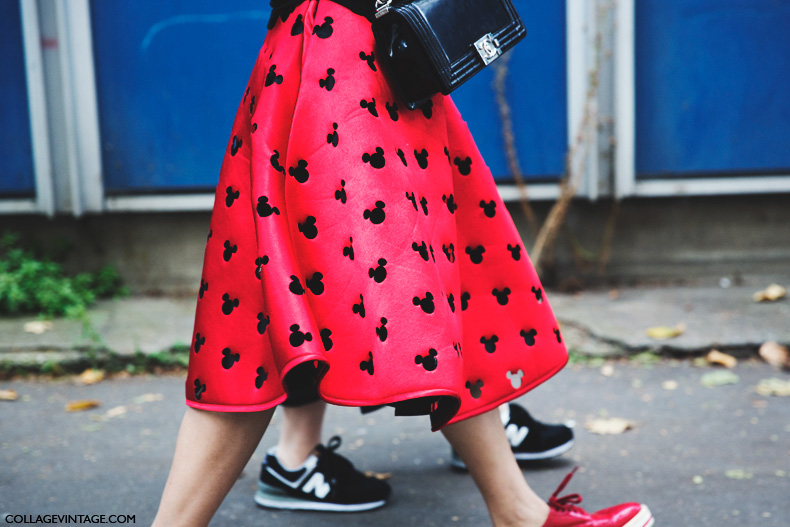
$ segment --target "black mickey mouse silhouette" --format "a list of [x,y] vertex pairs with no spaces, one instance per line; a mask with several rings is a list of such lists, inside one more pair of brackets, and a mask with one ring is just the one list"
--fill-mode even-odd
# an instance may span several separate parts
[[435,263],[436,259],[435,261],[434,251],[432,245],[429,245],[429,250],[431,258]]
[[290,33],[293,37],[303,33],[304,29],[303,14],[298,14],[292,26]]
[[445,145],[444,150],[445,156],[447,157],[448,161],[449,164],[452,165],[452,160],[448,149]]
[[227,207],[231,207],[236,199],[238,199],[240,195],[240,191],[235,191],[234,193],[232,186],[228,186],[226,189],[226,198],[225,202]]
[[317,237],[318,231],[316,225],[316,218],[313,216],[308,216],[303,223],[298,223],[298,230],[308,239],[313,239]]
[[400,158],[404,166],[407,166],[407,161],[404,152],[400,149],[398,149],[397,152],[398,157]]
[[245,93],[242,104],[246,103],[247,98],[249,94],[251,88],[252,87],[248,86],[245,92]]
[[413,242],[412,247],[414,251],[419,253],[420,255],[426,262],[429,261],[430,257],[428,250],[427,244],[423,241],[421,245],[419,245],[415,242]]
[[257,128],[257,123],[253,123],[251,128],[251,132],[254,133],[256,132]]
[[452,312],[454,313],[456,308],[455,307],[454,296],[451,292],[451,294],[449,294],[447,298],[449,306]]
[[470,390],[470,395],[475,399],[479,399],[482,395],[481,389],[484,385],[483,380],[477,380],[474,384],[469,381],[466,382],[465,387]]
[[449,246],[444,245],[443,243],[442,248],[442,249],[447,259],[450,263],[454,263],[455,259],[454,246],[451,242]]
[[223,252],[223,257],[224,261],[229,262],[233,254],[237,252],[237,245],[231,245],[230,241],[226,240],[224,244],[225,249]]
[[531,290],[535,296],[538,303],[541,304],[543,303],[543,293],[541,288],[536,288],[534,285]]
[[448,211],[452,214],[454,214],[455,210],[457,210],[457,206],[454,200],[454,196],[455,195],[451,194],[448,196],[444,195],[442,196],[442,200],[446,205],[448,209]]
[[471,170],[472,159],[469,156],[462,160],[461,158],[455,156],[454,160],[454,164],[458,167],[460,174],[466,176],[470,174]]
[[466,311],[468,308],[468,303],[471,298],[471,294],[467,292],[463,292],[461,295],[461,307],[462,311]]
[[324,23],[313,27],[313,34],[317,36],[322,39],[327,39],[332,35],[333,31],[332,25],[333,19],[327,15],[324,19]]
[[262,312],[257,314],[257,318],[258,322],[257,326],[257,330],[259,334],[263,335],[268,327],[269,323],[270,323],[270,319],[269,315],[264,315]]
[[381,283],[386,279],[387,273],[385,266],[387,262],[383,257],[378,260],[378,267],[369,269],[369,277],[374,279],[375,283]]
[[298,347],[302,345],[305,341],[309,342],[312,341],[312,336],[310,332],[303,333],[300,329],[300,326],[297,324],[292,324],[290,327],[291,334],[289,337],[289,343],[294,347]]
[[374,62],[375,58],[373,50],[369,55],[365,54],[364,51],[360,51],[359,55],[360,59],[366,61],[371,70],[375,72],[377,70],[376,66]]
[[411,201],[415,211],[419,211],[416,198],[413,192],[411,193],[407,191],[405,195],[406,195],[407,199]]
[[270,158],[270,163],[272,167],[280,173],[285,174],[285,168],[279,164],[279,160],[280,154],[277,150],[274,150],[272,155]]
[[375,208],[371,209],[366,209],[363,213],[363,219],[369,219],[372,224],[381,224],[385,219],[385,213],[383,209],[385,207],[385,203],[382,201],[375,201]]
[[204,294],[208,289],[209,284],[202,279],[201,280],[201,285],[199,291],[199,298],[202,299]]
[[200,382],[200,380],[196,378],[194,381],[194,391],[195,399],[199,401],[205,392],[207,388],[206,384]]
[[329,351],[333,347],[333,343],[331,339],[332,332],[329,328],[325,328],[320,330],[320,335],[325,351]]
[[500,291],[496,288],[493,289],[492,294],[496,297],[497,301],[500,305],[507,305],[508,301],[508,296],[512,293],[509,287],[505,287],[503,291]]
[[520,334],[524,339],[527,346],[533,346],[535,343],[535,338],[538,332],[534,329],[532,329],[528,332],[521,329]]
[[433,101],[430,99],[420,107],[420,109],[423,113],[424,116],[428,119],[432,118],[432,113]]
[[376,334],[381,342],[383,342],[387,339],[388,331],[386,327],[387,321],[385,317],[380,318],[381,326],[375,328]]
[[268,374],[262,366],[257,368],[256,373],[257,373],[255,383],[256,388],[260,389],[268,378]]
[[360,108],[366,108],[372,116],[377,117],[379,116],[376,107],[376,103],[375,98],[371,98],[371,102],[364,99],[360,100]]
[[234,364],[240,360],[240,353],[233,354],[229,348],[223,348],[222,353],[223,357],[221,361],[222,367],[225,369],[230,369]]
[[360,362],[360,371],[366,371],[371,377],[374,373],[374,369],[372,352],[368,352],[369,360],[365,361],[364,360]]
[[428,215],[427,200],[424,196],[423,196],[420,201],[420,204],[424,214],[427,216]]
[[352,312],[355,314],[359,314],[361,318],[365,318],[365,314],[364,299],[362,294],[360,294],[360,300],[359,304],[354,304],[352,307]]
[[258,198],[256,210],[260,217],[267,217],[273,214],[278,215],[281,213],[277,207],[272,207],[268,202],[268,196],[262,196]]
[[517,244],[517,245],[514,246],[508,243],[507,248],[511,253],[512,258],[516,261],[520,260],[521,256],[521,246]]
[[457,356],[458,357],[460,358],[462,355],[461,343],[454,342],[453,344],[453,348],[455,349]]
[[559,329],[558,328],[554,328],[553,331],[557,340],[557,342],[561,344],[562,342],[561,334]]
[[237,135],[234,135],[232,140],[231,149],[231,156],[235,156],[238,151],[241,147],[243,142],[241,139],[239,139]]
[[479,204],[484,211],[485,216],[489,218],[495,217],[496,211],[495,212],[496,204],[493,200],[487,202],[481,200]]
[[344,257],[348,257],[349,259],[353,261],[354,259],[353,240],[350,236],[349,241],[349,246],[344,246],[342,252]]
[[310,278],[305,281],[306,285],[313,295],[321,295],[324,291],[325,288],[322,282],[323,274],[320,272],[315,272]]
[[424,149],[418,152],[415,148],[414,155],[421,169],[426,169],[428,165],[428,152]]
[[473,264],[480,264],[483,259],[483,253],[485,252],[485,248],[479,244],[476,248],[468,247],[466,248],[465,252],[470,255],[470,258]]
[[307,170],[308,163],[304,160],[299,160],[296,167],[289,167],[288,171],[289,175],[295,178],[298,183],[304,183],[308,181],[309,177],[309,173]]
[[385,108],[386,108],[392,121],[398,121],[399,117],[398,113],[398,106],[396,102],[393,102],[391,106],[388,100],[385,104]]
[[332,68],[328,68],[326,71],[328,76],[324,79],[319,79],[319,87],[327,89],[325,90],[330,91],[334,88],[336,81],[335,77],[333,75],[336,71]]
[[339,137],[337,131],[338,127],[338,123],[333,123],[332,128],[333,126],[333,131],[327,135],[327,143],[332,145],[333,147],[337,147],[338,145],[338,141]]
[[305,290],[302,285],[298,277],[294,275],[290,275],[291,281],[289,285],[289,289],[293,294],[298,295],[305,295]]
[[438,365],[438,361],[437,357],[438,353],[434,348],[430,348],[427,355],[423,356],[419,355],[415,356],[415,364],[420,365],[427,371],[434,371]]
[[430,314],[434,312],[435,308],[433,296],[431,292],[426,292],[426,295],[423,299],[418,296],[413,297],[413,304],[420,307],[425,314]]
[[261,278],[262,268],[264,265],[268,264],[269,260],[269,256],[263,255],[265,256],[256,258],[255,263],[256,268],[255,269],[255,273],[256,277],[260,280]]
[[384,167],[385,165],[384,150],[380,147],[376,147],[375,152],[371,154],[365,153],[362,156],[362,161],[365,163],[369,163],[373,168],[380,169]]
[[334,195],[336,200],[340,201],[344,205],[347,201],[347,195],[345,189],[345,181],[341,179],[341,188],[337,190],[336,190]]
[[[283,83],[283,76],[276,73],[276,65],[271,65],[267,74],[265,78],[264,85],[266,87],[270,86],[275,83],[279,85]],[[252,98],[253,102],[254,102],[254,97]],[[251,107],[251,114],[252,112],[252,105]]]
[[202,335],[198,332],[195,337],[194,348],[194,352],[197,353],[199,352],[201,347],[205,344],[206,339],[205,336],[200,336]]
[[480,338],[480,341],[484,346],[485,351],[490,354],[494,353],[496,350],[496,344],[499,340],[497,335],[492,335],[489,339],[484,336]]
[[222,312],[226,315],[230,315],[234,308],[239,306],[239,299],[230,299],[229,293],[225,293],[222,297],[223,302],[222,307]]
[[249,111],[251,115],[254,114],[255,103],[256,97],[253,95],[251,98],[250,106],[249,107]]

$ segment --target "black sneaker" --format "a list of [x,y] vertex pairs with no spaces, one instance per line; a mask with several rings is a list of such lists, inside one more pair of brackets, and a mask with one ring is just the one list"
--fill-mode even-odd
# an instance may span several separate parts
[[[530,461],[550,459],[561,455],[570,450],[574,443],[574,435],[571,427],[560,424],[546,424],[538,421],[531,417],[527,410],[518,404],[509,403],[506,411],[501,412],[502,421],[515,458],[519,461]],[[466,470],[466,466],[455,451],[451,449],[451,466],[461,470]]]
[[334,452],[342,443],[340,437],[334,435],[326,445],[316,445],[317,455],[311,455],[302,466],[292,471],[285,469],[279,462],[273,449],[268,452],[262,464],[255,501],[260,506],[274,509],[349,512],[371,510],[385,505],[391,490],[389,484],[374,477],[367,476],[355,469],[350,461]]

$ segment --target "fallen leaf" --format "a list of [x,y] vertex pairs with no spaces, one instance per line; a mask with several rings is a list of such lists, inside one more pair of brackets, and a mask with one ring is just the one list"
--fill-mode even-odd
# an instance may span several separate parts
[[102,381],[105,376],[105,372],[102,370],[89,368],[85,370],[80,374],[79,378],[79,382],[86,385],[90,385],[98,383]]
[[652,327],[646,330],[647,337],[657,340],[666,340],[678,337],[683,334],[686,328],[685,324],[680,323],[673,327],[665,326],[660,326]]
[[101,403],[97,400],[77,400],[68,402],[65,407],[66,412],[73,412],[82,411],[98,407]]
[[755,390],[758,394],[766,396],[790,396],[790,380],[786,380],[777,378],[762,379],[755,388]]
[[678,382],[674,380],[669,380],[662,382],[662,388],[669,391],[676,390],[678,387]]
[[608,377],[610,377],[614,375],[614,366],[611,364],[606,364],[601,367],[600,371],[601,375]]
[[693,483],[697,485],[699,485],[703,484],[704,480],[702,476],[698,475],[695,475],[692,479]]
[[730,355],[726,354],[714,349],[709,352],[706,356],[706,361],[710,364],[717,364],[723,366],[727,368],[734,368],[737,364],[737,359]]
[[117,406],[110,409],[104,414],[108,418],[112,418],[121,416],[126,414],[128,410],[127,406],[121,405],[122,406]]
[[16,391],[12,389],[5,389],[0,391],[0,400],[9,401],[14,401],[18,399],[18,395]]
[[368,477],[372,477],[379,480],[385,480],[390,479],[392,475],[391,472],[381,473],[368,470],[369,471],[365,471],[365,475]]
[[614,435],[621,434],[630,429],[636,424],[632,421],[621,418],[611,417],[613,418],[602,418],[590,420],[585,423],[585,428],[592,433],[602,435]]
[[25,332],[38,335],[42,334],[49,330],[53,329],[53,325],[51,321],[46,321],[36,320],[25,323],[23,327]]
[[164,396],[160,393],[147,393],[140,396],[134,398],[133,401],[136,404],[140,404],[150,402],[162,401]]
[[765,290],[758,291],[753,294],[753,300],[757,302],[776,301],[786,296],[787,292],[786,288],[778,284],[775,283],[770,285]]
[[776,342],[770,341],[761,345],[759,349],[759,353],[763,360],[772,366],[781,369],[781,368],[790,369],[790,353],[786,347]]
[[725,471],[725,477],[732,479],[751,479],[754,475],[742,469],[730,469]]
[[739,382],[739,376],[728,370],[720,370],[707,373],[701,377],[701,383],[707,387],[713,387],[731,384],[735,384]]

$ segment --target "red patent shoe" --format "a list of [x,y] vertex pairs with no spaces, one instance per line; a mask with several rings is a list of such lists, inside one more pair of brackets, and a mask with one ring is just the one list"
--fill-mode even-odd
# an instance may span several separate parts
[[564,478],[564,479],[548,501],[550,512],[548,518],[543,527],[651,527],[654,523],[653,517],[647,506],[639,503],[627,503],[607,508],[593,513],[589,513],[577,505],[583,501],[579,494],[572,494],[559,498],[558,494],[563,490],[575,473],[576,468]]

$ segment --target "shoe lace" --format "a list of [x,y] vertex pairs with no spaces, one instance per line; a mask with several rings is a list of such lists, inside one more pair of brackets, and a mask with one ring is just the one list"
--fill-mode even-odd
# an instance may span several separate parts
[[586,511],[577,505],[582,502],[582,497],[576,493],[570,494],[562,497],[558,497],[559,493],[565,488],[572,478],[579,467],[575,467],[571,472],[567,474],[548,501],[548,505],[558,511],[567,511],[580,512],[586,514]]
[[317,466],[322,472],[335,479],[342,480],[355,470],[351,462],[347,459],[340,455],[335,453],[342,443],[341,438],[336,435],[329,440],[326,446],[320,444],[315,447],[319,454]]

